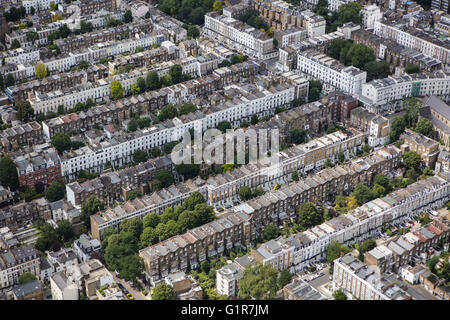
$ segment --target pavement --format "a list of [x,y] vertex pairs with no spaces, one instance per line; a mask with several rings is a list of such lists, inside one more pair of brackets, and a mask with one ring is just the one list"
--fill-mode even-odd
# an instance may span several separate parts
[[123,285],[133,296],[135,300],[149,300],[149,298],[145,297],[141,292],[136,289],[131,287],[125,280],[118,278],[114,273],[113,275],[114,281]]

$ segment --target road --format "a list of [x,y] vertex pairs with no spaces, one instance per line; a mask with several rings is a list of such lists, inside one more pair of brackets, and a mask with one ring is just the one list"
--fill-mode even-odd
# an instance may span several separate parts
[[328,269],[329,271],[329,267],[327,267],[319,271],[324,273],[324,275],[317,278],[312,281],[311,281],[308,283],[316,289],[317,289],[321,286],[322,286],[326,283],[331,281],[329,278],[330,275]]
[[114,281],[121,284],[132,294],[136,301],[137,300],[150,300],[144,296],[141,292],[133,288],[124,280],[119,278],[114,274],[113,275]]

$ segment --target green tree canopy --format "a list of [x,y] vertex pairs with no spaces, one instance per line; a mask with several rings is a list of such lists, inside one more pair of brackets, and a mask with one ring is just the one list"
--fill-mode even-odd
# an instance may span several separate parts
[[13,192],[19,188],[19,184],[18,173],[15,165],[11,158],[8,156],[4,156],[0,158],[0,181],[2,185],[6,188],[10,188]]
[[297,221],[298,225],[304,230],[310,227],[312,227],[319,224],[323,222],[323,215],[316,207],[312,202],[308,202],[301,204],[298,210],[298,214]]
[[69,150],[71,149],[72,143],[70,138],[67,134],[60,132],[58,132],[52,137],[51,142],[54,147],[61,153],[64,151]]
[[305,142],[306,140],[307,135],[305,131],[303,129],[297,128],[291,131],[290,130],[289,136],[291,140],[294,144],[300,144]]
[[105,208],[105,203],[99,199],[94,195],[93,195],[89,197],[87,201],[82,204],[81,209],[82,214],[81,215],[81,219],[86,227],[89,229],[90,227],[90,216],[97,213]]
[[347,300],[347,297],[345,293],[342,289],[339,289],[335,291],[334,290],[333,297],[336,300]]
[[52,202],[60,200],[64,198],[66,190],[65,184],[55,181],[47,188],[45,195],[46,199],[50,202]]
[[148,214],[143,218],[143,227],[145,228],[149,227],[156,228],[156,227],[160,222],[160,218],[158,214],[154,212],[152,212]]
[[360,184],[357,184],[352,194],[352,196],[353,196],[357,199],[358,205],[361,205],[369,201],[373,200],[376,196],[374,192],[368,187],[362,183],[358,183]]
[[175,300],[175,294],[173,288],[165,282],[161,282],[153,289],[152,294],[152,299],[155,300]]
[[403,153],[403,162],[404,166],[408,169],[412,168],[416,170],[418,170],[419,167],[421,162],[421,155],[414,151],[408,151]]
[[183,77],[182,70],[182,66],[178,64],[175,64],[169,68],[169,74],[172,80],[172,84],[176,84],[182,81]]
[[135,164],[139,164],[140,163],[145,162],[148,160],[148,156],[147,152],[138,149],[134,151],[133,156],[133,161]]
[[280,229],[276,226],[272,224],[268,224],[264,229],[264,236],[265,240],[269,241],[269,240],[277,238],[280,234]]
[[121,82],[117,80],[113,80],[111,83],[111,95],[113,99],[113,100],[117,100],[123,97],[124,92],[124,88],[122,86]]
[[159,89],[161,86],[160,80],[158,75],[157,71],[149,71],[151,72],[147,73],[146,80],[146,88],[153,90]]
[[37,279],[35,275],[29,272],[25,272],[20,275],[18,279],[19,280],[19,284],[24,284],[32,281],[37,280]]
[[246,186],[242,186],[239,190],[239,196],[242,201],[246,201],[252,198],[252,192],[250,188],[251,187]]
[[171,119],[177,116],[178,116],[178,110],[172,105],[174,104],[166,104],[161,110],[158,116],[159,121],[163,122],[164,121],[168,119]]
[[244,271],[244,275],[242,279],[238,282],[239,289],[238,296],[239,299],[246,300],[253,298],[257,300],[265,300],[274,298],[279,287],[278,278],[278,271],[270,266],[270,264],[262,265],[258,263],[253,266],[247,266]]
[[37,78],[42,79],[46,77],[47,75],[47,69],[44,63],[39,63],[35,65],[35,73]]
[[75,235],[75,232],[72,224],[67,220],[60,220],[62,221],[58,222],[58,226],[56,229],[57,234],[58,232],[59,237],[63,239],[64,241],[68,241],[72,239]]
[[414,130],[419,133],[430,138],[433,138],[434,134],[434,129],[433,125],[430,120],[429,120],[425,118],[421,118],[417,123]]

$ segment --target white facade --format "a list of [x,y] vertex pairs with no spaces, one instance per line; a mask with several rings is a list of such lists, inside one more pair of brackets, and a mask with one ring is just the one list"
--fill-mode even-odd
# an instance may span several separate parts
[[50,278],[51,291],[53,300],[78,300],[79,296],[78,288],[75,283],[71,283],[63,271],[56,273]]
[[30,14],[31,8],[32,7],[34,7],[35,11],[39,11],[46,10],[50,8],[50,3],[53,2],[56,4],[59,4],[63,2],[62,0],[22,0],[22,4],[25,8],[27,13]]
[[352,66],[345,67],[332,58],[320,53],[313,51],[304,51],[302,52],[298,52],[297,69],[301,72],[314,79],[318,79],[331,87],[342,90],[351,94],[359,94],[363,85],[366,81],[367,73],[360,70]]
[[444,47],[432,42],[426,40],[419,37],[406,32],[399,29],[394,26],[388,25],[380,21],[375,21],[374,26],[374,33],[379,36],[388,39],[390,39],[406,47],[415,49],[426,55],[433,57],[447,64],[450,63],[450,49]]
[[[90,148],[86,146],[76,150],[73,156],[62,159],[61,164],[62,176],[70,176],[81,170],[92,170],[101,172],[101,170],[107,161],[121,161],[122,164],[131,161],[134,151],[138,149],[143,150],[150,150],[156,146],[160,146],[165,144],[182,138],[185,132],[192,128],[203,131],[209,128],[215,128],[221,121],[236,121],[240,119],[248,117],[254,114],[268,115],[272,113],[275,108],[281,106],[291,103],[295,97],[295,87],[291,87],[275,92],[263,90],[263,96],[250,101],[246,99],[241,103],[214,113],[208,114],[201,119],[184,123],[177,118],[173,119],[179,124],[174,127],[160,129],[153,127],[142,130],[142,134],[136,138],[125,142],[111,144],[104,142],[98,150],[94,151]],[[67,197],[70,202],[73,195],[68,191]],[[187,100],[187,88],[184,88]],[[169,99],[168,103],[172,103]]]
[[229,264],[220,269],[216,271],[216,287],[217,293],[221,295],[225,295],[228,297],[232,297],[237,296],[238,292],[238,281],[243,278],[243,272],[234,264]]
[[450,93],[450,76],[446,75],[442,75],[441,77],[432,77],[428,78],[424,75],[421,74],[417,75],[405,75],[401,77],[390,77],[382,79],[379,79],[363,84],[362,89],[362,98],[368,100],[369,103],[378,106],[390,104],[395,101],[400,101],[411,96],[429,96],[434,95],[444,97],[445,101]]
[[5,59],[5,63],[10,64],[23,64],[29,62],[35,62],[39,60],[40,58],[40,53],[38,48],[37,47],[33,47],[28,49],[19,48],[11,50],[6,51],[3,55],[4,59]]
[[204,32],[208,35],[226,43],[228,45],[233,47],[237,50],[241,51],[246,54],[253,56],[259,59],[265,60],[277,57],[278,51],[274,49],[273,43],[273,39],[266,36],[265,33],[250,26],[244,24],[242,27],[242,22],[230,17],[222,16],[213,16],[207,13],[205,16]]
[[382,17],[382,15],[381,11],[379,7],[375,5],[368,5],[364,6],[361,12],[362,14],[362,24],[365,29],[373,29],[376,21],[380,21]]

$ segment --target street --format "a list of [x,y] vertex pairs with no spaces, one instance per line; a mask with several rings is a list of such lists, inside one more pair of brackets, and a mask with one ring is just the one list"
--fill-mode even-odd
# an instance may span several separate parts
[[122,284],[133,296],[135,300],[150,300],[144,296],[141,292],[133,288],[124,280],[119,278],[113,273],[114,282]]

